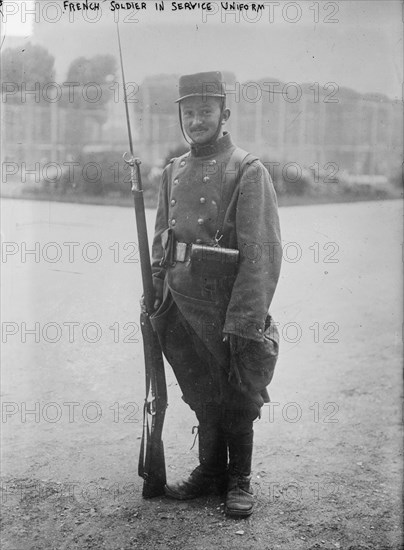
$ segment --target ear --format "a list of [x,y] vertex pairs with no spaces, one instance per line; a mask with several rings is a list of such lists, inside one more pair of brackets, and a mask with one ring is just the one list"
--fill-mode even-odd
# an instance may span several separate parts
[[226,123],[229,119],[231,114],[230,110],[227,108],[223,111],[222,116],[222,124]]

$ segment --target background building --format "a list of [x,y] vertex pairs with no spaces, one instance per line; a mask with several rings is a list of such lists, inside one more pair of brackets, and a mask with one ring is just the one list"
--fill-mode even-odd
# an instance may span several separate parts
[[[295,162],[307,168],[318,163],[319,169],[332,170],[329,163],[334,163],[349,174],[396,175],[401,165],[403,124],[402,104],[379,94],[361,94],[331,85],[325,90],[316,85],[278,82],[273,78],[264,78],[254,82],[237,82],[234,74],[226,73],[228,105],[233,113],[227,126],[236,143],[267,161],[275,163]],[[22,91],[2,96],[3,128],[3,157],[6,161],[25,162],[27,166],[46,161],[62,163],[83,153],[96,152],[111,155],[111,162],[115,162],[128,147],[126,124],[121,93],[116,94],[113,87],[103,86],[100,93],[108,95],[108,100],[102,105],[62,101],[68,96],[68,87],[59,85],[60,100],[52,102],[43,98],[51,93],[40,85],[36,91]],[[129,88],[131,101],[130,106],[134,138],[135,154],[151,165],[161,165],[168,154],[185,144],[178,123],[178,108],[176,103],[178,75],[159,75],[146,78],[137,90]],[[82,96],[83,88],[77,87],[73,92],[78,99]]]

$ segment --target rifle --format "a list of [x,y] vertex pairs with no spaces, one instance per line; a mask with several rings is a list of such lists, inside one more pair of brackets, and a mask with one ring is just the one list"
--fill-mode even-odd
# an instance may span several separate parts
[[167,392],[162,352],[157,336],[152,327],[149,316],[153,313],[154,294],[147,231],[140,166],[141,161],[134,157],[123,63],[121,44],[118,23],[117,25],[118,39],[128,134],[129,138],[130,154],[124,152],[123,159],[130,166],[131,174],[131,190],[133,194],[138,240],[144,299],[140,316],[140,320],[143,342],[145,365],[146,395],[143,410],[143,428],[138,467],[138,475],[144,479],[142,494],[146,499],[164,494],[164,487],[166,483],[166,474],[162,434],[165,412],[167,405]]

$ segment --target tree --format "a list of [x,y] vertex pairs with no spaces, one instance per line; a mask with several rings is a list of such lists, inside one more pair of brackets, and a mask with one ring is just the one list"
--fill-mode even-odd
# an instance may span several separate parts
[[67,73],[66,82],[73,83],[77,86],[73,102],[68,101],[68,94],[63,94],[61,105],[71,110],[69,114],[68,139],[76,152],[81,150],[91,134],[88,129],[89,126],[101,130],[101,126],[106,122],[108,115],[106,104],[112,98],[113,90],[110,82],[114,80],[117,69],[116,58],[112,55],[98,55],[88,58],[82,56],[72,60]]
[[[108,89],[106,85],[116,77],[117,65],[115,57],[109,54],[97,55],[91,58],[87,58],[82,56],[72,61],[68,70],[67,77],[67,82],[77,82],[82,86],[83,86],[93,83],[103,88],[103,92]],[[111,94],[109,93],[103,93],[97,105],[104,104],[110,98]],[[75,106],[80,107],[80,105]]]
[[89,58],[82,56],[72,61],[68,70],[67,80],[78,81],[84,84],[90,82],[95,82],[101,85],[106,82],[109,75],[115,78],[117,67],[115,56],[108,54],[98,55]]
[[42,84],[54,81],[54,67],[55,57],[51,55],[47,49],[39,45],[35,45],[30,42],[22,49],[20,47],[12,48],[6,48],[2,56],[2,67],[1,76],[3,82],[10,82],[19,84],[26,83],[27,88],[33,84],[38,82]]

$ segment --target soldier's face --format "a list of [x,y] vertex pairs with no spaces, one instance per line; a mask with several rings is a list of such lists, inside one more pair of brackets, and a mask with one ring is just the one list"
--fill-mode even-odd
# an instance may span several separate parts
[[192,142],[199,144],[205,144],[211,141],[215,135],[220,124],[221,126],[221,103],[220,99],[213,97],[189,97],[181,101],[180,107],[184,130]]

